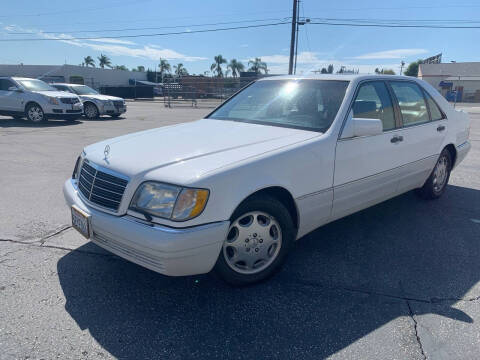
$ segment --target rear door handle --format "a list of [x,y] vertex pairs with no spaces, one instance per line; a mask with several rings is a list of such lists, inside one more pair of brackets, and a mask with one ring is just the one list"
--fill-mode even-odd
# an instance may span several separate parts
[[399,143],[399,142],[403,141],[403,136],[394,136],[390,141],[395,144],[395,143]]
[[437,128],[437,131],[440,132],[445,130],[445,126],[441,125],[440,124]]

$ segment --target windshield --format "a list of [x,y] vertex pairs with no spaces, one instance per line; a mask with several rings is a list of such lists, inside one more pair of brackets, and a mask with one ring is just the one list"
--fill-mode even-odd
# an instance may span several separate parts
[[19,83],[26,89],[30,91],[56,91],[58,90],[54,88],[43,81],[35,79],[26,79],[22,80],[15,80]]
[[87,86],[83,85],[81,86],[73,86],[71,87],[76,94],[79,95],[97,95],[98,93],[97,91]]
[[227,120],[296,128],[324,132],[329,128],[335,117],[343,100],[349,81],[321,80],[268,80],[266,81],[259,81],[247,87],[211,114],[208,118],[222,120]]

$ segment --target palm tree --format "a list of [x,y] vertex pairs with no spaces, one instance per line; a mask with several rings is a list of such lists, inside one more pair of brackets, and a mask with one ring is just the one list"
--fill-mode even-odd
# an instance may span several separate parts
[[257,75],[261,73],[262,70],[266,75],[268,72],[267,64],[266,63],[261,61],[261,58],[255,58],[254,60],[250,60],[248,63],[249,67],[250,65],[249,71],[255,72]]
[[187,70],[182,63],[180,63],[174,66],[175,71],[175,75],[177,75],[179,77],[183,76],[188,75],[188,71]]
[[161,59],[160,57],[160,62],[158,66],[159,68],[159,72],[162,80],[161,80],[163,84],[163,82],[164,74],[168,73],[171,71],[171,67],[167,60],[165,59]]
[[216,72],[218,78],[219,77],[223,77],[223,71],[221,65],[227,63],[227,61],[222,55],[218,55],[214,57],[215,64],[214,62],[211,66],[211,70],[212,72]]
[[235,79],[239,74],[240,72],[244,70],[245,67],[244,67],[243,63],[240,62],[235,59],[231,59],[228,65],[228,67],[231,71],[232,73],[232,75]]
[[95,63],[94,59],[90,56],[88,56],[84,58],[84,63],[83,61],[84,66],[90,66],[95,67]]
[[110,68],[112,68],[111,62],[110,58],[105,55],[101,54],[99,58],[98,56],[99,65],[102,69],[106,66]]

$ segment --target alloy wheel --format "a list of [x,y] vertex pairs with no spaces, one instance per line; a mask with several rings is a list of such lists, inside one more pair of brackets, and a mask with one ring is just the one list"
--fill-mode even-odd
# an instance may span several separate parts
[[447,156],[443,155],[439,159],[437,163],[433,172],[433,187],[434,191],[438,193],[439,192],[445,187],[447,178],[448,176],[448,170],[449,162]]
[[35,122],[39,122],[43,121],[44,117],[44,115],[43,111],[39,106],[35,105],[32,105],[28,110],[28,117],[31,121]]
[[245,213],[235,220],[230,226],[226,240],[224,242],[222,251],[226,262],[230,268],[239,273],[249,275],[258,273],[267,268],[277,257],[280,251],[282,244],[282,231],[279,223],[274,217],[264,212],[258,211]]

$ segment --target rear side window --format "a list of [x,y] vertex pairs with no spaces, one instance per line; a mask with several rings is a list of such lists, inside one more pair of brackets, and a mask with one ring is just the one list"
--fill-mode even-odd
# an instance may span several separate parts
[[353,105],[353,116],[356,118],[361,118],[378,119],[382,121],[384,131],[395,129],[395,120],[392,102],[385,83],[381,81],[373,81],[361,85]]
[[399,105],[403,121],[403,125],[406,126],[414,125],[428,122],[430,120],[427,108],[423,94],[418,85],[410,82],[392,82],[390,83]]
[[427,99],[428,104],[430,111],[431,119],[432,121],[444,119],[444,116],[442,112],[431,96],[425,91],[424,93]]

